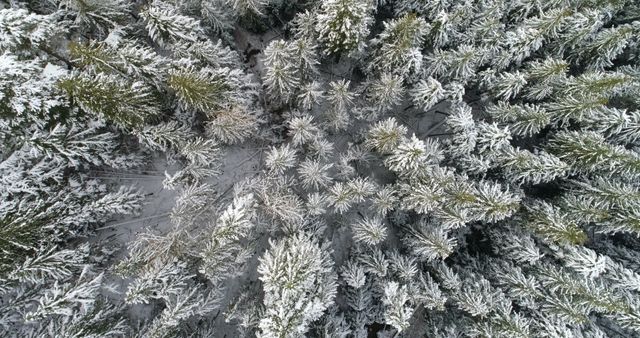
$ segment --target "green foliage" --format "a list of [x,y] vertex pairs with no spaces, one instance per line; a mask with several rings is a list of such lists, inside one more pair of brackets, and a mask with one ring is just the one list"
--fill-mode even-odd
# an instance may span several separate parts
[[1,221],[1,228],[2,239],[0,239],[1,246],[0,267],[0,271],[4,274],[10,271],[15,263],[23,260],[37,251],[37,243],[44,238],[46,232],[43,229],[51,215],[47,215],[46,209],[51,208],[42,208],[39,212],[31,209],[29,215],[12,214],[4,212]]
[[228,82],[224,70],[215,72],[205,69],[198,71],[191,69],[180,70],[171,71],[168,77],[167,82],[168,86],[174,91],[180,103],[186,107],[203,111],[209,111],[215,109],[221,105],[226,94],[233,88]]
[[365,39],[369,32],[369,27],[372,21],[371,15],[372,7],[370,2],[359,0],[327,0],[322,2],[317,25],[317,29],[320,34],[320,39],[323,43],[325,53],[330,54],[353,53],[362,51],[365,44]]
[[84,72],[78,72],[61,80],[58,85],[78,106],[86,112],[100,118],[109,120],[126,127],[133,127],[141,125],[144,121],[160,115],[160,108],[158,104],[158,97],[151,88],[138,81],[132,82],[115,75],[95,74]]

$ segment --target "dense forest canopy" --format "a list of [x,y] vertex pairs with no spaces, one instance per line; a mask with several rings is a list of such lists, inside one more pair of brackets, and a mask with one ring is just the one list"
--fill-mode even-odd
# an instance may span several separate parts
[[0,4],[0,337],[253,337],[262,338],[345,337],[637,337],[640,330],[640,1],[626,0],[8,0]]

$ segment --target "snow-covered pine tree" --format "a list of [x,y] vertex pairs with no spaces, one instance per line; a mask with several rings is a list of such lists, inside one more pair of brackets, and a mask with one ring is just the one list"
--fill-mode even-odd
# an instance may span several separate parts
[[640,124],[640,3],[630,0],[583,1],[325,0],[317,3],[257,0],[209,0],[128,2],[120,0],[14,0],[0,5],[0,335],[10,337],[209,337],[234,335],[252,337],[425,337],[633,337],[640,333],[640,242],[640,193],[638,188]]
[[335,273],[331,265],[331,260],[324,250],[305,234],[299,234],[292,237],[283,239],[278,242],[271,242],[271,247],[260,260],[258,269],[265,293],[264,300],[264,315],[259,324],[259,337],[296,337],[303,336],[308,330],[311,323],[321,317],[326,309],[333,303],[336,291]]
[[326,54],[355,54],[363,52],[366,43],[365,41],[368,34],[372,20],[373,3],[365,0],[323,0],[320,6],[316,27],[316,29],[319,33],[319,38],[323,45],[323,49]]
[[[3,236],[0,278],[3,282],[1,335],[16,336],[119,336],[133,334],[133,329],[122,316],[125,310],[120,302],[101,296],[102,290],[112,290],[112,285],[101,282],[108,266],[103,264],[115,250],[94,239],[91,246],[79,245],[102,224],[120,215],[134,215],[140,211],[144,195],[136,189],[113,184],[123,173],[144,164],[142,153],[135,153],[136,143],[130,136],[137,135],[141,144],[155,150],[176,152],[185,159],[189,175],[217,172],[219,148],[216,140],[197,138],[189,125],[181,124],[165,115],[170,102],[161,98],[168,90],[168,74],[179,65],[200,62],[165,53],[161,55],[138,34],[122,28],[138,19],[138,9],[119,1],[62,1],[55,6],[48,2],[32,2],[28,4],[18,1],[1,7],[0,24],[3,37],[1,47],[3,75],[0,86],[1,130],[0,172],[2,172],[0,218]],[[227,56],[234,54],[219,43],[187,48],[192,54],[205,56],[217,72],[243,74],[224,66],[238,66]],[[169,42],[178,43],[179,32],[157,26],[151,28]],[[246,94],[222,97],[223,104],[244,102]],[[202,38],[203,32],[186,29],[194,41]],[[182,279],[190,277],[184,269],[177,272]],[[158,278],[165,278],[166,268],[157,271]],[[176,309],[168,318],[174,328]],[[163,118],[169,122],[156,125]],[[204,293],[191,298],[199,300]],[[252,86],[244,83],[243,90]]]

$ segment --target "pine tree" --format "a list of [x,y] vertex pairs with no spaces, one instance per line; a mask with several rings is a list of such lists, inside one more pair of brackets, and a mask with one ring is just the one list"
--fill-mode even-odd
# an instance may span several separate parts
[[321,317],[323,313],[333,302],[336,291],[335,273],[333,272],[331,260],[316,243],[305,235],[296,235],[277,242],[271,242],[271,247],[260,260],[259,272],[265,294],[264,302],[265,312],[259,324],[261,337],[296,337],[306,333],[310,324]]
[[424,18],[418,16],[413,13],[409,13],[399,18],[384,23],[384,30],[376,39],[372,40],[372,46],[380,47],[372,61],[370,67],[374,69],[397,73],[404,75],[414,72],[419,73],[422,68],[422,55],[420,49],[428,32],[428,25]]
[[422,223],[407,229],[407,237],[405,237],[406,244],[412,251],[413,255],[417,257],[421,260],[427,261],[439,258],[443,259],[449,256],[453,251],[456,244],[456,240],[449,237],[446,231],[432,224],[426,223]]
[[367,245],[377,245],[384,241],[387,234],[386,228],[381,219],[377,218],[364,218],[364,219],[354,224],[352,227],[353,238],[355,242],[360,243]]
[[42,250],[32,257],[28,257],[25,261],[9,274],[8,278],[22,283],[27,283],[38,284],[48,279],[57,280],[64,280],[81,270],[82,264],[86,255],[84,252],[87,247],[82,247],[75,250],[66,249],[58,250],[55,245]]
[[511,105],[500,100],[496,105],[489,106],[486,111],[491,117],[502,123],[508,123],[512,132],[517,135],[521,135],[530,136],[538,133],[545,127],[551,123],[551,114],[541,107],[534,105],[524,104],[526,105]]
[[53,16],[31,13],[25,9],[11,8],[4,8],[0,10],[0,42],[0,49],[4,51],[11,50],[35,48],[46,47],[48,40],[59,32],[59,28],[56,24]]
[[246,109],[236,105],[229,108],[215,111],[212,118],[206,125],[206,132],[216,139],[229,144],[238,143],[243,141],[253,135],[257,130],[260,121],[257,114],[247,111]]
[[133,41],[125,41],[118,41],[116,45],[103,42],[92,41],[87,44],[71,43],[69,47],[69,52],[73,62],[83,67],[93,67],[101,72],[127,76],[132,79],[139,79],[147,82],[160,90],[167,74],[167,67],[170,63],[168,59],[157,54],[152,48],[145,46]]
[[389,282],[385,288],[383,301],[386,306],[385,312],[384,314],[385,322],[394,327],[399,332],[406,330],[409,326],[409,320],[413,313],[413,309],[405,306],[409,299],[409,295],[408,295],[405,287],[400,287],[396,282]]
[[389,153],[396,148],[405,136],[407,132],[407,128],[401,125],[398,125],[396,120],[393,118],[389,118],[376,124],[369,130],[366,141],[366,144],[382,153]]
[[93,278],[86,276],[89,272],[85,268],[76,284],[68,284],[58,285],[57,282],[51,290],[40,298],[38,306],[34,311],[25,314],[25,320],[30,321],[54,315],[65,315],[69,316],[73,314],[73,310],[78,304],[85,307],[95,302],[95,297],[101,286],[103,275],[101,274]]
[[284,173],[288,169],[294,167],[296,163],[296,154],[295,150],[291,148],[289,144],[276,148],[274,146],[268,153],[265,159],[265,163],[267,167],[274,173],[278,175]]
[[604,171],[609,173],[603,175],[609,175],[613,173],[624,175],[630,175],[634,176],[638,174],[637,165],[638,161],[638,157],[635,152],[627,150],[620,146],[609,144],[601,135],[594,132],[586,131],[581,133],[568,131],[566,132],[558,133],[554,139],[550,141],[549,147],[554,152],[561,154],[561,159],[564,158],[570,160],[569,164],[576,172],[583,172]]
[[184,288],[177,296],[169,297],[166,301],[166,307],[162,312],[159,317],[152,322],[145,335],[151,337],[166,337],[167,334],[177,334],[179,326],[181,322],[185,321],[194,316],[203,316],[212,311],[216,308],[219,301],[218,296],[212,292],[203,297],[197,288],[190,289]]
[[202,32],[199,21],[184,15],[180,15],[175,7],[165,2],[156,1],[150,6],[141,12],[140,15],[144,22],[150,38],[161,46],[165,47],[169,44],[181,41],[196,41],[198,37]]
[[103,29],[117,27],[120,23],[125,22],[130,5],[126,2],[121,0],[108,0],[104,1],[90,0],[57,0],[56,3],[62,8],[76,15],[75,22],[92,26],[98,26]]
[[150,301],[156,299],[166,299],[173,295],[179,294],[183,288],[187,286],[187,281],[194,276],[187,274],[184,263],[171,263],[155,262],[143,271],[129,286],[126,292],[125,301],[128,304],[149,304]]
[[365,39],[369,32],[369,27],[372,21],[371,14],[373,5],[369,2],[360,0],[326,0],[321,3],[316,29],[320,34],[319,38],[324,46],[324,52],[327,54],[351,54],[362,52],[365,45]]
[[437,144],[433,142],[424,142],[420,140],[414,135],[410,139],[406,139],[401,142],[389,157],[385,158],[385,165],[391,170],[401,172],[406,172],[410,173],[419,169],[420,166],[429,162],[430,161],[438,162],[440,155],[440,151]]
[[218,69],[210,69],[204,68],[197,70],[189,68],[174,71],[170,71],[167,80],[168,86],[174,91],[179,103],[185,107],[206,112],[217,109],[232,100],[232,94],[240,88],[241,75],[239,71],[226,68]]
[[374,81],[368,89],[367,95],[373,107],[372,107],[374,111],[387,111],[397,105],[401,102],[405,92],[403,84],[402,77],[398,75],[392,75],[388,73],[383,73],[380,78]]
[[538,202],[536,205],[526,206],[528,213],[527,212],[526,226],[531,227],[537,233],[544,238],[556,242],[565,242],[573,244],[581,244],[587,239],[586,235],[577,222],[561,210],[545,202]]
[[157,103],[157,98],[152,89],[140,81],[133,82],[125,80],[115,75],[97,74],[92,74],[84,72],[80,72],[71,75],[60,81],[59,85],[78,106],[86,112],[122,125],[127,128],[141,125],[144,121],[154,117],[160,115],[160,108]]
[[639,4],[629,0],[577,1],[326,0],[316,4],[258,0],[209,0],[130,2],[119,0],[12,1],[0,6],[0,269],[0,335],[10,337],[147,337],[232,335],[266,337],[365,337],[371,335],[449,337],[631,337],[640,332],[639,273],[640,195],[638,184]]
[[445,97],[445,92],[440,82],[430,77],[425,80],[420,80],[420,82],[414,87],[414,91],[411,93],[414,103],[422,107],[426,112]]
[[155,125],[148,125],[139,130],[135,130],[134,133],[138,138],[139,142],[147,147],[156,150],[167,150],[171,147],[177,147],[193,135],[187,126],[181,125],[175,121],[171,121],[166,123]]
[[202,264],[200,268],[200,272],[207,276],[211,281],[216,282],[225,278],[232,277],[242,272],[241,268],[249,257],[247,248],[243,247],[243,239],[250,238],[252,229],[254,225],[252,222],[254,215],[253,207],[254,199],[252,195],[236,197],[233,202],[222,214],[218,219],[200,255],[202,258]]
[[542,152],[535,154],[528,151],[510,147],[506,147],[501,153],[497,162],[501,165],[508,179],[514,181],[521,183],[528,182],[526,183],[538,184],[542,182],[548,182],[565,175],[569,166],[556,157],[552,155]]
[[269,91],[286,102],[290,100],[300,82],[300,75],[293,64],[293,56],[294,50],[291,44],[281,40],[277,40],[270,43],[265,49],[264,55],[265,71],[265,83]]
[[334,165],[330,164],[323,164],[316,160],[308,159],[302,162],[301,162],[298,169],[298,173],[300,177],[303,188],[308,189],[312,189],[316,190],[322,187],[327,187],[331,183],[332,179],[330,175],[329,176],[328,171]]

